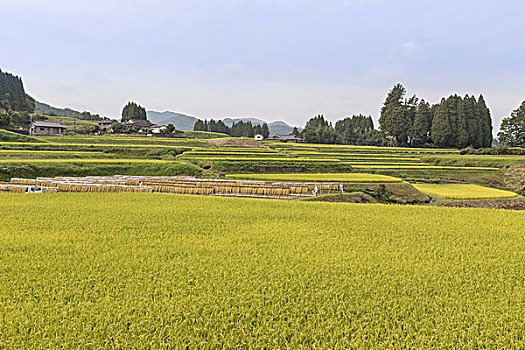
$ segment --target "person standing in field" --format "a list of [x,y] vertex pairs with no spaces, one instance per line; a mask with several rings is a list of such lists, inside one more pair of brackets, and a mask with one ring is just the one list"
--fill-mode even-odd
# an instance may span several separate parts
[[316,196],[318,195],[318,189],[317,185],[315,185],[313,193],[315,197]]
[[343,184],[340,184],[339,186],[339,190],[342,195],[344,191],[344,189]]

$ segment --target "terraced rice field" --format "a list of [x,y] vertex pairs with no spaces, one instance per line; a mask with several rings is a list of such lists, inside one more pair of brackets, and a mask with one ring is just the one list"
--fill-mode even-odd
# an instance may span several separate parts
[[104,158],[99,159],[97,158],[76,158],[66,159],[68,158],[60,159],[13,159],[8,158],[4,159],[0,159],[0,163],[124,163],[131,164],[135,163],[154,164],[162,164],[183,163],[179,161],[164,160],[150,159],[133,159],[111,158],[104,159]]
[[458,170],[467,170],[490,171],[497,171],[500,169],[495,167],[471,166],[449,166],[445,165],[441,166],[437,165],[413,164],[392,164],[394,163],[386,164],[372,164],[374,163],[364,165],[364,164],[349,163],[353,168],[358,169],[422,169],[445,170],[451,170],[449,171]]
[[225,157],[188,157],[184,156],[179,158],[184,159],[192,159],[204,161],[237,161],[241,162],[246,161],[266,161],[289,162],[330,162],[340,162],[340,159],[328,158],[299,158],[277,157],[260,157],[255,156],[251,157],[247,157],[242,154],[241,155]]
[[[152,143],[115,143],[116,144],[108,143],[88,143],[70,142],[66,143],[62,142],[49,142],[45,143],[27,142],[0,142],[0,145],[13,146],[38,146],[42,147],[49,146],[86,146],[88,145],[100,147],[115,147],[130,148],[134,147],[141,148],[162,148],[176,145],[168,145]],[[185,142],[181,145],[184,146]]]
[[319,174],[229,174],[225,177],[232,179],[240,179],[264,181],[283,182],[308,182],[312,183],[317,182],[328,182],[351,183],[367,183],[386,182],[384,183],[393,182],[402,182],[399,178],[389,176],[373,174],[355,173],[343,173],[335,174],[333,173],[329,174],[321,173]]
[[494,210],[272,201],[140,193],[106,194],[64,194],[36,195],[0,193],[0,341],[3,348],[338,348],[525,348],[525,271],[523,264],[525,217],[523,212]]
[[414,184],[413,186],[420,191],[429,195],[443,198],[454,199],[480,199],[503,198],[509,198],[516,197],[517,193],[471,184]]
[[265,143],[274,148],[277,152],[271,149],[260,149],[255,152],[237,151],[241,148],[219,150],[207,149],[187,151],[178,158],[190,161],[195,160],[213,162],[239,162],[240,164],[248,162],[279,162],[284,164],[291,162],[324,162],[328,163],[340,162],[355,169],[381,171],[416,169],[427,170],[441,170],[445,171],[464,170],[492,171],[499,169],[494,166],[461,166],[455,163],[453,167],[425,162],[423,157],[438,155],[449,155],[458,157],[457,150],[443,149],[361,146],[297,144],[287,144],[271,142]]
[[459,153],[458,149],[419,148],[393,147],[366,146],[350,145],[317,144],[299,143],[292,143],[286,144],[278,142],[263,142],[267,145],[273,148],[283,150],[302,150],[327,151],[332,150],[338,152],[345,150],[349,152],[355,151],[373,152],[379,152],[383,153],[387,152],[404,153]]

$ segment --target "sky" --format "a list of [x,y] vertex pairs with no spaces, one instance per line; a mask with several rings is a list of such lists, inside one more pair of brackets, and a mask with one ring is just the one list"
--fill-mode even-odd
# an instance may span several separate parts
[[399,1],[373,0],[153,0],[146,1],[129,0],[0,0],[0,69],[22,76],[27,92],[40,101],[59,107],[69,107],[118,118],[123,107],[130,100],[138,102],[149,110],[182,112],[202,118],[255,117],[269,121],[280,120],[302,127],[310,117],[320,114],[333,121],[355,114],[371,115],[377,121],[380,109],[387,93],[395,83],[402,83],[409,92],[434,104],[450,94],[483,94],[492,113],[495,132],[502,118],[507,116],[525,100],[525,48],[522,44],[525,36],[525,2],[502,0],[403,0]]

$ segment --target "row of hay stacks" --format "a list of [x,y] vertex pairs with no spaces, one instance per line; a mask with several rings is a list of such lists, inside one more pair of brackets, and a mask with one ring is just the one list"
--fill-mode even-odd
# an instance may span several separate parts
[[0,191],[17,192],[26,192],[27,188],[41,187],[47,192],[156,192],[180,194],[213,195],[229,195],[275,197],[302,196],[309,196],[315,187],[322,191],[337,191],[340,185],[329,183],[315,184],[293,183],[273,183],[261,181],[252,181],[217,179],[200,179],[191,177],[149,176],[134,176],[114,175],[116,176],[61,177],[47,178],[41,177],[34,179],[13,178],[10,182],[0,184]]

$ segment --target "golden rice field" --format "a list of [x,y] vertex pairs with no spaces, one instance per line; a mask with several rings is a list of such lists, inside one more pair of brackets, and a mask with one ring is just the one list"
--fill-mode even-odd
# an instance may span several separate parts
[[276,150],[265,148],[252,148],[230,147],[226,147],[212,148],[214,149],[207,148],[193,147],[191,151],[185,152],[188,154],[219,154],[217,153],[226,154],[230,154],[259,153],[264,153],[277,154]]
[[374,348],[462,348],[519,349],[525,347],[525,271],[523,264],[525,213],[516,211],[403,206],[298,202],[181,196],[145,193],[59,194],[0,194],[0,344],[7,349],[36,348],[315,348],[323,349]]
[[510,198],[518,196],[513,192],[486,187],[472,184],[414,184],[413,186],[420,191],[429,195],[452,199],[479,199],[502,198]]
[[358,173],[336,173],[300,174],[293,173],[289,174],[229,174],[225,177],[232,179],[239,179],[276,182],[330,182],[353,183],[375,183],[382,182],[386,183],[395,182],[401,182],[401,179],[385,175]]
[[10,154],[14,153],[27,154],[25,153],[34,154],[104,154],[104,152],[98,151],[63,151],[57,150],[59,151],[51,150],[0,150],[0,155],[3,154]]
[[497,171],[500,169],[495,167],[471,166],[458,166],[436,165],[414,164],[401,165],[399,164],[391,165],[371,164],[366,165],[352,165],[353,168],[358,169],[424,169],[447,170],[451,171],[456,170],[472,170],[493,171]]
[[340,159],[330,158],[305,158],[273,157],[245,157],[241,156],[219,157],[194,157],[196,158],[189,157],[185,157],[183,153],[182,159],[192,159],[206,161],[267,161],[290,162],[326,162],[331,163],[336,162],[340,162]]
[[[381,158],[386,157],[397,159],[397,158],[401,158],[406,159],[407,155],[405,154],[387,153],[361,153],[339,152],[326,152],[306,151],[308,152],[302,151],[284,151],[283,153],[292,155],[301,156],[320,156],[324,155],[327,156],[331,156],[338,157],[336,156],[347,157],[371,157],[375,158],[377,157]],[[420,158],[416,155],[409,155],[411,159],[415,159],[419,160]]]
[[121,141],[128,142],[132,141],[147,142],[154,141],[179,143],[183,143],[185,142],[190,143],[195,141],[195,139],[183,138],[152,137],[145,137],[123,136],[41,136],[43,139],[57,142],[58,141],[63,141],[68,143],[71,141],[79,140],[80,141],[93,141],[93,143],[108,141]]
[[386,152],[393,152],[424,153],[459,153],[459,150],[455,149],[424,148],[390,147],[371,146],[353,145],[345,145],[323,144],[296,143],[290,144],[285,144],[278,142],[263,142],[269,146],[278,149],[288,150],[295,149],[293,150],[308,149],[327,149],[350,150],[348,151],[357,150],[364,150]]
[[148,148],[162,148],[171,147],[166,145],[158,144],[138,144],[140,143],[132,144],[124,144],[116,143],[118,144],[96,143],[72,143],[48,142],[44,143],[32,142],[0,142],[0,145],[18,146],[86,146],[88,145],[104,147],[120,147],[129,148],[133,147]]
[[0,159],[0,163],[132,163],[155,164],[165,164],[184,163],[180,161],[165,160],[149,159],[133,159],[111,158],[103,159],[105,158],[91,158],[53,159],[10,159]]

